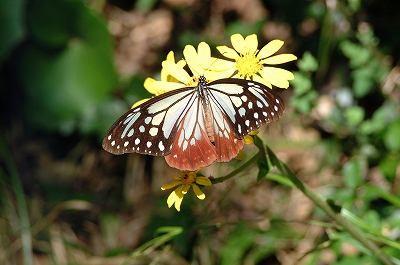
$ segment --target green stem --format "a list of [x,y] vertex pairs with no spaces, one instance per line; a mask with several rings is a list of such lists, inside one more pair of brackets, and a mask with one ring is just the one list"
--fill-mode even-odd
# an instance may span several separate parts
[[0,139],[0,153],[9,172],[11,180],[12,186],[14,190],[18,207],[18,212],[20,220],[21,236],[22,245],[23,261],[24,264],[29,265],[33,264],[32,245],[32,240],[30,230],[30,224],[28,211],[23,190],[19,175],[17,169],[13,160],[10,153],[9,155],[6,145],[1,137]]
[[272,163],[280,170],[282,174],[288,177],[294,184],[298,188],[310,199],[319,207],[338,224],[342,226],[346,231],[373,253],[374,253],[379,260],[384,264],[389,265],[395,265],[376,244],[370,240],[365,237],[362,232],[355,227],[346,219],[339,213],[333,210],[327,202],[318,195],[306,184],[301,180],[282,162],[278,159],[271,149],[267,145],[267,153]]
[[230,173],[228,175],[211,180],[213,185],[214,184],[219,183],[229,179],[233,177],[244,170],[250,166],[261,157],[261,156],[265,154],[261,151],[260,151],[256,154],[246,162],[236,169]]

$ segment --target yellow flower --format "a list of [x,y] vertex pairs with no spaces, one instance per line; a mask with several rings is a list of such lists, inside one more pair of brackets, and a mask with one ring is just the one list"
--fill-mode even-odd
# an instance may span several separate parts
[[205,199],[205,194],[201,190],[197,184],[205,186],[209,186],[212,184],[210,180],[203,176],[196,176],[199,170],[194,172],[182,171],[179,177],[172,175],[174,181],[168,184],[164,184],[161,188],[163,190],[170,189],[179,185],[168,197],[167,202],[169,208],[175,204],[175,208],[180,212],[180,207],[184,196],[188,191],[192,187],[197,197],[201,200]]
[[[145,88],[148,92],[157,96],[166,92],[169,91],[182,87],[181,83],[177,86],[178,80],[176,79],[172,76],[164,69],[162,69],[161,72],[161,81],[157,81],[154,79],[149,77],[145,79],[144,86]],[[175,63],[174,52],[170,51],[167,56],[166,60],[164,61],[169,62],[170,62],[177,65],[179,67],[183,68],[186,64],[185,60],[181,60]],[[132,108],[133,108],[143,103],[148,100],[149,100],[149,98],[145,98],[145,99],[140,100],[133,105]]]
[[[166,60],[162,62],[163,68],[161,74],[161,81],[157,81],[151,78],[146,78],[144,85],[149,92],[153,94],[158,95],[168,91],[184,87],[193,87],[197,85],[199,76],[204,75],[208,81],[211,81],[227,77],[231,74],[231,69],[233,65],[233,62],[227,63],[223,60],[211,57],[211,50],[208,44],[202,41],[198,46],[198,51],[191,45],[186,45],[183,51],[183,53],[185,60],[180,60],[176,64],[171,51]],[[187,64],[191,72],[190,74],[183,68]]]
[[[259,129],[254,129],[256,130],[251,131],[248,135],[244,136],[243,141],[244,139],[244,144],[249,145],[254,144],[254,140],[252,136],[253,135],[257,135],[259,133]],[[239,161],[243,160],[244,159],[246,154],[245,153],[243,148],[242,151],[241,149],[235,159]]]
[[[282,54],[271,56],[279,50],[283,46],[284,42],[280,40],[274,40],[265,45],[261,50],[258,50],[258,43],[257,36],[254,34],[248,36],[244,39],[242,35],[238,34],[231,35],[231,41],[233,49],[226,46],[218,46],[217,48],[222,55],[230,59],[235,60],[231,73],[238,72],[234,77],[253,80],[264,84],[272,89],[272,85],[282,88],[288,88],[289,84],[288,80],[294,79],[294,76],[291,72],[284,69],[267,66],[264,65],[275,65],[284,63],[298,59],[294,54]],[[231,63],[230,61],[226,61],[227,63]]]

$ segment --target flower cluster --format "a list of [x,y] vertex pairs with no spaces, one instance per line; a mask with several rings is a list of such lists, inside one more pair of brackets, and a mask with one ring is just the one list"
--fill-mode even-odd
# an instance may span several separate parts
[[[233,77],[257,81],[271,88],[274,86],[281,88],[288,88],[289,84],[288,80],[292,80],[294,76],[291,72],[274,66],[280,64],[298,59],[292,54],[284,54],[274,55],[285,43],[280,40],[273,40],[259,50],[257,36],[254,34],[250,35],[245,38],[239,34],[235,34],[231,36],[232,49],[226,46],[218,46],[217,49],[226,59],[220,59],[211,56],[211,50],[209,45],[205,42],[201,42],[196,49],[190,45],[185,46],[183,51],[184,59],[176,62],[172,50],[168,55],[165,61],[162,62],[161,79],[158,81],[150,77],[145,80],[144,87],[151,93],[155,95],[159,95],[168,91],[184,87],[193,87],[197,85],[200,76],[204,76],[208,82],[224,78]],[[162,186],[163,190],[179,186],[169,195],[167,203],[170,208],[173,204],[179,212],[184,195],[188,192],[191,186],[199,199],[203,200],[205,195],[196,184],[207,186],[211,185],[211,181],[207,178],[202,176],[198,176],[198,171],[194,172],[188,172],[182,171],[179,177],[173,176],[174,182]],[[245,144],[252,144],[253,140],[251,136],[247,136],[243,139]],[[244,158],[244,154],[242,150],[237,157],[238,161]],[[149,99],[145,99],[138,102],[133,106],[136,106]],[[185,69],[190,69],[190,73]]]
[[192,187],[197,197],[202,200],[205,199],[205,194],[201,190],[197,184],[205,186],[211,186],[211,181],[207,178],[203,176],[198,176],[198,171],[194,172],[190,172],[184,171],[181,172],[179,177],[174,175],[172,176],[174,180],[172,183],[166,184],[161,187],[162,190],[170,189],[174,187],[178,186],[170,195],[167,200],[168,207],[175,205],[176,210],[180,212],[180,207],[184,196],[188,191]]

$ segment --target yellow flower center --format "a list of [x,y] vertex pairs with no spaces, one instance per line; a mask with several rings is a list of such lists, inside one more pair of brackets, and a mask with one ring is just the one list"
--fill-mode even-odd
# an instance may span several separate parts
[[254,55],[256,54],[245,54],[247,55],[243,55],[238,59],[236,61],[235,67],[238,71],[238,75],[243,78],[246,78],[251,76],[259,72],[263,69],[263,65],[260,62],[259,58]]
[[182,172],[180,178],[182,185],[191,185],[196,182],[196,172]]

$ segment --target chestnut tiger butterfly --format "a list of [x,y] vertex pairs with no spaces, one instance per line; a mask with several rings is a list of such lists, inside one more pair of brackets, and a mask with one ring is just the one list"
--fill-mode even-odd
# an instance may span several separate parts
[[243,138],[250,132],[256,129],[263,124],[278,120],[284,111],[284,104],[279,95],[263,84],[254,81],[232,78],[220,79],[207,84],[205,76],[200,76],[196,87],[186,87],[170,91],[155,97],[131,109],[123,115],[111,126],[104,139],[102,145],[105,150],[113,154],[136,153],[158,156],[165,156],[166,162],[172,167],[182,170],[193,171],[211,164],[216,160],[220,162],[226,162],[236,157],[238,153],[243,147]]

